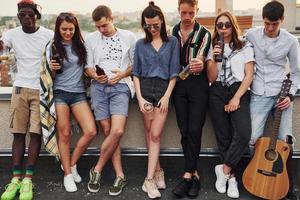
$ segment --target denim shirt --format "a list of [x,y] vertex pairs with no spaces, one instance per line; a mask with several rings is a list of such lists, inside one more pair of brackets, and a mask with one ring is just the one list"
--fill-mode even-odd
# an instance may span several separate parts
[[169,36],[169,42],[164,42],[158,51],[155,50],[151,43],[144,43],[144,39],[140,39],[136,44],[134,56],[134,59],[132,75],[138,77],[145,77],[150,78],[157,77],[165,80],[169,80],[175,77],[177,77],[180,70],[179,53],[179,48],[177,39],[173,36]]

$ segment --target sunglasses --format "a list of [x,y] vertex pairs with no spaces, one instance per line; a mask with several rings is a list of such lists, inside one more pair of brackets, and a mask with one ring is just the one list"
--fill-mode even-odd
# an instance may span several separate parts
[[226,23],[220,22],[216,24],[217,29],[223,29],[225,26],[225,29],[228,29],[232,27],[232,24],[229,22],[224,22]]
[[25,13],[21,12],[17,14],[19,15],[19,17],[23,18],[27,16],[31,17],[29,18],[34,18],[35,17],[35,13]]
[[156,24],[150,25],[151,24],[146,24],[145,26],[144,24],[144,29],[150,31],[151,31],[152,27],[154,30],[160,30],[160,25]]

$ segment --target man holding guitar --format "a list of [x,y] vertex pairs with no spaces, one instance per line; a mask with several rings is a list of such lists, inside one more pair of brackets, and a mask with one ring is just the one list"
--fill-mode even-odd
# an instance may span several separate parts
[[[297,38],[292,35],[283,29],[280,28],[284,18],[284,6],[277,1],[271,1],[264,6],[262,12],[264,27],[254,28],[248,31],[246,37],[254,46],[254,52],[256,60],[255,66],[256,72],[251,88],[251,97],[250,108],[252,124],[252,133],[250,143],[250,148],[254,146],[259,137],[263,135],[264,128],[269,114],[276,108],[280,109],[282,113],[278,135],[278,139],[282,140],[289,144],[290,148],[290,155],[287,162],[287,170],[289,175],[290,187],[286,199],[298,199],[293,192],[293,185],[291,171],[291,161],[293,149],[292,121],[293,99],[300,82],[300,73],[299,44]],[[287,96],[279,101],[278,96],[281,89],[282,82],[286,77],[286,68],[287,60],[289,60],[289,64],[290,78],[292,82],[291,88]]]

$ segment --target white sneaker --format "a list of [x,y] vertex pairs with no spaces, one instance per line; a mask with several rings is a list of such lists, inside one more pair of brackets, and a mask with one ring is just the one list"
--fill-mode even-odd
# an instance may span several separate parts
[[233,177],[228,180],[228,185],[227,196],[231,198],[239,198],[239,195],[238,184],[235,177]]
[[77,166],[75,163],[75,165],[71,167],[71,172],[75,182],[78,183],[79,183],[83,180],[82,179],[77,170]]
[[166,189],[166,185],[165,181],[164,172],[162,168],[160,170],[156,171],[155,170],[154,177],[155,178],[153,178],[155,182],[158,189]]
[[142,190],[147,193],[149,198],[153,199],[161,197],[161,194],[157,188],[157,187],[153,179],[145,179],[144,184],[143,182]]
[[216,190],[220,193],[225,193],[226,191],[226,184],[229,178],[229,173],[228,175],[224,174],[223,169],[223,164],[219,164],[221,165],[216,165],[215,168],[215,172],[217,179],[215,183]]
[[[75,165],[71,167],[71,172],[73,176],[74,180],[76,183],[80,183],[82,180],[82,179],[77,170],[77,166],[75,163]],[[63,165],[61,165],[61,168],[63,172],[64,170]]]
[[77,187],[74,181],[74,179],[72,175],[73,174],[69,174],[65,176],[64,175],[64,179],[63,183],[66,191],[69,192],[73,192],[77,191]]

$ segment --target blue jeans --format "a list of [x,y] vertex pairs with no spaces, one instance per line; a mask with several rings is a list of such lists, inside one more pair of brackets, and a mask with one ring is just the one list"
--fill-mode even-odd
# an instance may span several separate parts
[[[251,92],[250,108],[251,118],[252,132],[250,141],[250,145],[254,145],[257,140],[263,135],[264,130],[267,119],[270,113],[271,113],[273,118],[275,116],[273,116],[276,106],[275,108],[278,98],[278,96],[274,96],[268,97],[264,95],[256,95],[252,93]],[[286,109],[282,111],[282,113],[279,131],[278,135],[278,139],[285,141],[286,141],[287,137],[287,135],[289,135],[293,137],[292,132],[292,121],[293,107],[293,103],[291,103],[289,107]]]
[[72,107],[73,106],[79,104],[83,102],[87,102],[86,94],[85,92],[81,93],[77,93],[69,92],[61,90],[57,89],[59,90],[54,90],[54,94],[55,104],[58,105],[58,104],[63,105],[67,105]]

